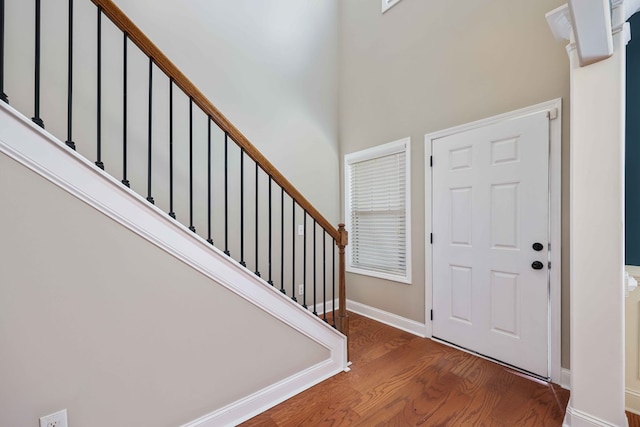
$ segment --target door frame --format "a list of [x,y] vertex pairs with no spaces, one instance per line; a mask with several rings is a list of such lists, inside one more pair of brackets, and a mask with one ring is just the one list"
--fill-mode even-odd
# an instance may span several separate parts
[[[531,106],[469,123],[426,134],[424,140],[425,164],[425,233],[433,233],[433,218],[432,211],[433,203],[432,172],[431,163],[432,147],[435,140],[463,132],[545,111],[549,114],[549,179],[550,249],[551,268],[549,272],[550,285],[549,328],[549,352],[548,357],[550,378],[553,383],[562,384],[561,351],[562,346],[561,335],[561,277],[562,272],[561,253],[562,249],[561,198],[562,194],[561,167],[562,111],[562,102],[561,97],[553,100]],[[432,245],[429,238],[425,238],[425,319],[426,329],[425,334],[430,339],[433,335],[433,325],[431,319],[431,311],[433,307],[433,262]]]

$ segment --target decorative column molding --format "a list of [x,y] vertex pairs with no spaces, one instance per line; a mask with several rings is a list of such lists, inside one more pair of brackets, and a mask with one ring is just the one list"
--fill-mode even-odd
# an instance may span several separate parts
[[[579,66],[585,66],[609,58],[613,53],[613,37],[622,33],[625,46],[630,41],[631,35],[630,28],[627,20],[634,14],[640,10],[640,0],[613,0],[606,15],[608,19],[601,18],[593,18],[595,13],[589,15],[585,13],[578,15],[574,11],[588,4],[594,4],[594,2],[585,2],[581,0],[572,0],[567,4],[563,5],[547,13],[546,19],[556,40],[560,41],[565,40],[570,43],[565,47],[570,57],[572,52],[577,51]],[[609,45],[608,39],[611,39],[611,50],[602,48],[599,54],[593,53],[594,49],[587,46],[581,50],[577,48],[581,42],[585,44],[594,44],[601,47]],[[600,39],[604,38],[608,40],[602,41],[594,40],[593,31],[594,26],[604,26],[607,32],[601,29],[597,33]],[[591,34],[589,38],[580,39],[580,34],[576,35],[576,27],[584,28],[583,34]],[[584,58],[580,57],[581,52],[590,51],[590,56]],[[574,20],[584,18],[584,22],[578,23]],[[603,1],[608,4],[608,0]]]
[[546,17],[555,37],[569,42],[566,48],[570,61],[571,113],[570,171],[570,285],[571,399],[567,408],[564,427],[627,427],[624,396],[625,384],[625,348],[624,333],[625,311],[624,254],[624,210],[625,82],[626,47],[630,34],[625,11],[627,0],[592,0],[570,0],[570,4],[549,12]]
[[611,4],[612,16],[612,35],[615,44],[615,40],[616,36],[621,36],[622,40],[621,39],[623,49],[628,44],[631,39],[631,35],[630,24],[627,22],[630,17],[638,11],[638,7],[640,4],[640,0],[612,0]]
[[[624,17],[624,22],[628,21],[631,16],[640,11],[640,0],[625,0],[624,3],[625,12]],[[622,1],[618,0],[612,0],[612,4],[622,3]]]
[[572,19],[569,10],[568,4],[565,4],[547,13],[545,16],[555,38],[559,41],[566,40],[570,40],[572,33]]

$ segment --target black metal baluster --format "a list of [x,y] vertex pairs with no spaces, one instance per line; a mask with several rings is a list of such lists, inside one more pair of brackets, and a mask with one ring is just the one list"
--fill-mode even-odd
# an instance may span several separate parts
[[173,163],[173,139],[174,135],[173,118],[173,90],[174,82],[173,78],[170,78],[169,87],[169,182],[169,211],[168,215],[174,219],[176,219],[176,215],[173,209],[174,207],[174,194],[173,171],[174,164]]
[[323,320],[327,323],[327,318],[326,295],[326,230],[323,229],[323,285]]
[[102,61],[101,26],[102,8],[98,6],[97,11],[97,159],[95,165],[104,170],[104,165],[102,161],[102,151],[101,128],[102,121],[101,118],[102,92]]
[[336,268],[335,255],[337,248],[337,243],[334,238],[332,249],[333,247],[332,254],[332,266],[333,264],[332,273],[333,277],[332,278],[332,290],[333,288],[332,295],[332,325],[335,329],[336,325],[335,320],[335,309],[336,293],[336,289],[335,274]]
[[316,280],[317,282],[316,267],[316,228],[316,221],[314,218],[313,227],[313,283],[313,314],[317,316],[317,303],[316,299],[317,291],[317,287]]
[[43,120],[40,117],[40,90],[41,58],[41,0],[36,0],[35,5],[35,51],[34,74],[34,116],[32,119],[33,122],[42,128],[44,128]]
[[127,65],[128,56],[127,51],[127,43],[128,37],[126,33],[123,33],[123,177],[122,182],[126,187],[130,187],[130,183],[127,178],[127,118],[128,114],[127,109],[127,88],[128,90],[127,77],[128,74]]
[[244,259],[244,156],[244,148],[241,148],[240,169],[240,264],[244,267],[246,267],[246,263]]
[[259,167],[257,161],[255,164],[255,264],[256,268],[255,273],[259,278],[261,275],[259,271],[259,261],[258,257],[259,247],[259,240],[258,236],[259,230],[259,203],[258,192],[259,184],[258,186],[259,174]]
[[0,99],[6,103],[8,103],[8,98],[4,91],[4,44],[5,22],[5,0],[0,0]]
[[207,242],[213,245],[214,243],[212,239],[211,210],[211,146],[211,124],[212,120],[211,117],[208,117],[207,152],[208,153],[207,158],[208,196],[207,200],[208,208],[207,220],[208,222],[208,237]]
[[269,224],[268,225],[268,239],[269,243],[268,254],[268,283],[273,286],[272,275],[272,179],[269,175],[269,181],[268,194],[269,198],[268,219]]
[[154,200],[152,196],[152,115],[152,108],[153,104],[152,100],[153,84],[153,59],[149,58],[148,97],[148,160],[148,184],[147,188],[148,192],[147,200],[154,205]]
[[281,228],[280,226],[281,232],[281,263],[281,278],[280,276],[281,284],[280,290],[284,295],[286,292],[284,286],[284,190],[281,186]]
[[195,233],[196,230],[193,224],[193,98],[190,97],[189,102],[189,219],[190,225],[188,229]]
[[296,232],[295,227],[296,229],[295,222],[295,209],[296,203],[292,196],[292,285],[291,283],[292,289],[292,299],[297,302],[296,294],[295,289],[295,244]]
[[76,147],[72,137],[72,127],[73,105],[72,107],[73,98],[72,94],[73,90],[73,0],[68,0],[68,8],[69,6],[68,15],[68,80],[67,103],[67,141],[65,141],[66,145],[75,151]]
[[306,310],[308,307],[306,303],[307,297],[306,287],[307,271],[307,212],[305,209],[303,220],[303,306]]
[[228,248],[228,191],[228,135],[225,131],[224,148],[224,170],[225,174],[224,179],[224,212],[225,234],[225,249],[224,253],[228,256],[230,256],[230,252]]

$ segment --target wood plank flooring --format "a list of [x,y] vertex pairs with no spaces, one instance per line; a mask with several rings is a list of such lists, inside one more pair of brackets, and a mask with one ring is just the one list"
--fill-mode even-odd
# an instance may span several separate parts
[[[339,374],[242,424],[244,426],[389,426],[561,426],[570,393],[555,384],[548,384],[528,377],[507,368],[427,339],[423,339],[361,316],[350,313],[351,327],[350,353],[353,364],[350,372]],[[634,416],[637,420],[630,418],[630,426],[640,426],[640,417]]]

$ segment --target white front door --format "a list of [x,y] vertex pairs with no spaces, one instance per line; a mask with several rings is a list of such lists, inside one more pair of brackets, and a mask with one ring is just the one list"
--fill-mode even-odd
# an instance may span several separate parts
[[549,120],[546,111],[433,140],[432,147],[433,227],[433,336],[543,377],[548,377],[549,290],[548,269],[549,215]]

